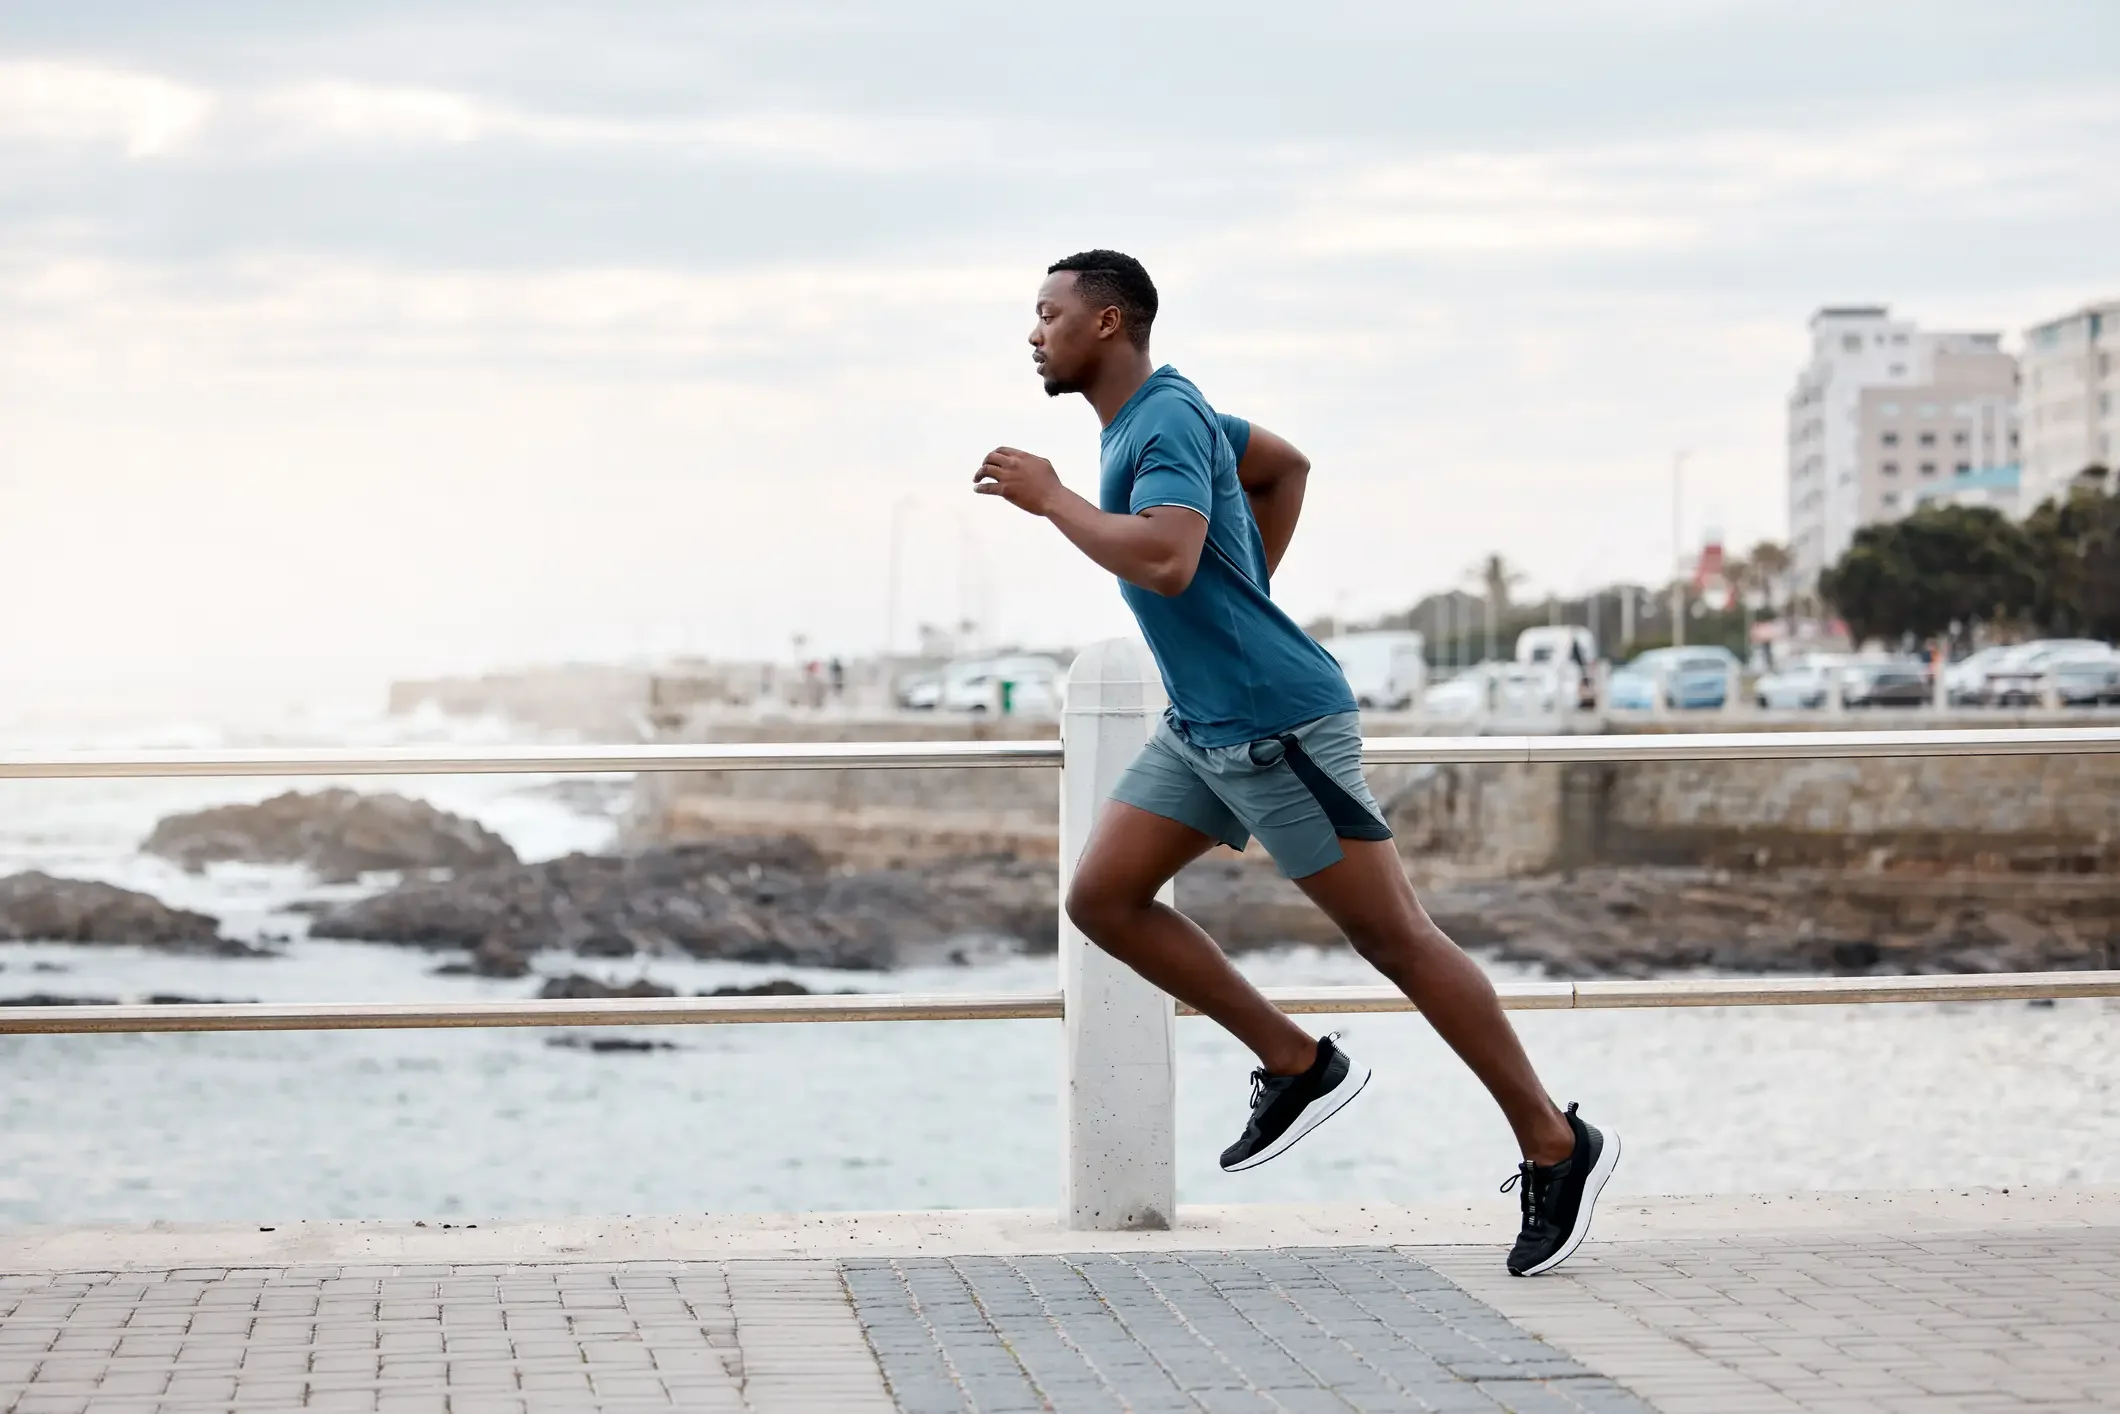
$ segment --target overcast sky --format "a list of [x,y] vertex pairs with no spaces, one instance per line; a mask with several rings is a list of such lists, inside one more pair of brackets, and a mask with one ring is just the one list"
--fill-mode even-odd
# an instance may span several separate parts
[[1313,456],[1311,509],[1275,591],[1299,616],[1399,606],[1501,551],[1543,591],[1669,572],[1672,453],[1686,448],[1685,538],[1717,525],[1734,545],[1784,533],[1781,406],[1819,303],[1882,301],[1929,324],[2006,332],[2120,291],[2120,8],[2109,1],[1489,0],[1482,4],[637,4],[0,1],[0,687],[128,674],[381,674],[678,649],[747,655],[874,648],[886,633],[893,520],[904,552],[899,630],[969,614],[1005,640],[1075,642],[1127,626],[1114,588],[1045,526],[968,490],[981,454],[1001,441],[1047,453],[1078,488],[1093,484],[1097,425],[1084,403],[1043,397],[1022,342],[1043,265],[1082,246],[1113,245],[1144,258],[1165,295],[1155,346],[1224,409],[1265,422]]

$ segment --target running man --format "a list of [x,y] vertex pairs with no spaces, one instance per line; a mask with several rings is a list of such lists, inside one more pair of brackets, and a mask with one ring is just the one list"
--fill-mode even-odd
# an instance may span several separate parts
[[1316,1039],[1269,1003],[1198,926],[1154,897],[1167,880],[1219,842],[1241,851],[1253,835],[1370,963],[1406,995],[1491,1092],[1515,1133],[1523,1160],[1507,1185],[1521,1188],[1522,1229],[1507,1261],[1512,1274],[1533,1275],[1558,1265],[1580,1245],[1621,1148],[1619,1137],[1557,1107],[1541,1084],[1484,973],[1436,925],[1417,900],[1363,773],[1357,707],[1337,662],[1271,601],[1268,582],[1294,535],[1310,464],[1300,451],[1265,429],[1216,414],[1193,384],[1148,354],[1158,293],[1138,260],[1096,249],[1055,262],[1038,292],[1030,346],[1047,395],[1083,394],[1103,424],[1101,486],[1097,505],[1065,488],[1047,459],[1004,446],[986,456],[974,488],[1048,520],[1093,562],[1115,575],[1158,664],[1171,705],[1155,735],[1119,782],[1076,869],[1065,907],[1083,934],[1154,984],[1218,1022],[1257,1055],[1250,1122],[1220,1160],[1233,1173],[1271,1160],[1354,1099],[1371,1073],[1329,1037]]

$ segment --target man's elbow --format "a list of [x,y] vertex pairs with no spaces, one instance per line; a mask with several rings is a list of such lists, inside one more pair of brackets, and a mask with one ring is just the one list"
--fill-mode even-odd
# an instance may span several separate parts
[[1176,556],[1161,562],[1151,570],[1147,587],[1163,597],[1177,597],[1188,589],[1198,571],[1199,555],[1194,553],[1189,555]]

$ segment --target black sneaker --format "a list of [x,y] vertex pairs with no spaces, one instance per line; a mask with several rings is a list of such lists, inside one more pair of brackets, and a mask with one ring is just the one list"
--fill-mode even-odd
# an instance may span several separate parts
[[1619,1160],[1622,1146],[1618,1133],[1601,1131],[1578,1118],[1576,1104],[1570,1103],[1564,1112],[1575,1134],[1575,1149],[1569,1158],[1549,1167],[1526,1162],[1521,1163],[1517,1174],[1502,1185],[1502,1191],[1519,1188],[1523,1215],[1522,1228],[1506,1263],[1511,1275],[1534,1276],[1554,1268],[1572,1254],[1587,1236],[1595,1203]]
[[1225,1172],[1240,1172],[1276,1157],[1347,1104],[1366,1086],[1372,1072],[1335,1045],[1334,1035],[1319,1039],[1317,1057],[1308,1071],[1296,1076],[1274,1076],[1262,1069],[1252,1071],[1252,1114],[1243,1135],[1221,1154],[1221,1166]]

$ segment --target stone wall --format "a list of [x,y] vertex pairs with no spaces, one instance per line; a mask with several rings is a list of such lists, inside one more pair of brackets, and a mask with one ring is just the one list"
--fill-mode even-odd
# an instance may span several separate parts
[[1418,768],[1390,789],[1376,772],[1378,795],[1406,854],[1476,875],[1509,875],[1616,864],[1921,868],[2099,873],[2120,864],[2120,755],[1821,759],[1762,762],[1665,762],[1560,766],[1473,765]]
[[[639,777],[627,835],[637,843],[665,842],[783,831],[804,833],[833,857],[869,864],[994,850],[1036,858],[1056,857],[1060,774],[1052,768],[973,768],[683,772],[649,773]],[[826,715],[696,718],[688,724],[687,739],[718,742],[802,742],[1055,740],[1058,725],[1051,720],[901,714],[859,719]]]

